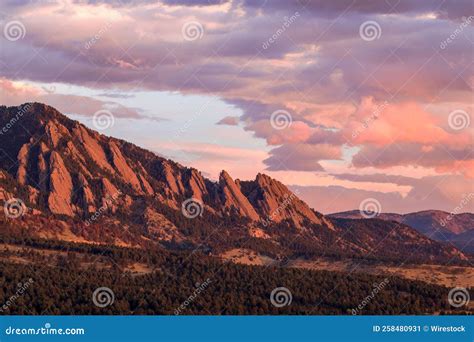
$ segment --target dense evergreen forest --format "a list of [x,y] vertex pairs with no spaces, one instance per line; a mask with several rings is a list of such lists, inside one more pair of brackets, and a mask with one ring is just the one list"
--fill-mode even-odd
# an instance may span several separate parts
[[[439,286],[393,277],[388,278],[369,275],[295,269],[291,268],[246,266],[222,262],[200,253],[193,254],[168,251],[161,249],[146,251],[136,249],[94,245],[66,243],[48,240],[3,237],[0,252],[0,303],[12,302],[1,314],[69,314],[174,315],[180,307],[179,314],[254,314],[258,315],[277,314],[335,314],[349,314],[372,293],[377,284],[386,283],[363,307],[357,314],[418,314],[451,312],[446,300],[449,289]],[[101,286],[113,290],[114,300],[112,304],[102,308],[95,305],[92,300],[94,291]],[[291,291],[292,299],[288,306],[276,307],[270,301],[271,291],[278,287],[285,287]],[[23,284],[31,278],[33,283],[20,295],[10,300],[17,293],[19,284]],[[147,272],[134,272],[126,269],[130,264],[139,264],[147,268]],[[196,294],[196,289],[208,279],[208,285]]]

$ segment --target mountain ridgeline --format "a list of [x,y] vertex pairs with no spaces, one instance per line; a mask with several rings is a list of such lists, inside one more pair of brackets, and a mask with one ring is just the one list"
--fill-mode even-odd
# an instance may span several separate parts
[[160,246],[171,249],[201,248],[207,254],[218,254],[234,248],[247,249],[274,259],[298,257],[310,258],[322,255],[361,257],[394,260],[409,256],[412,261],[429,262],[452,260],[461,262],[471,258],[456,248],[432,240],[404,223],[394,221],[329,218],[312,209],[279,181],[260,173],[251,181],[234,180],[226,171],[222,171],[217,182],[205,178],[198,170],[186,167],[122,140],[102,135],[63,115],[53,108],[39,103],[30,103],[15,107],[0,107],[1,146],[0,163],[0,200],[6,202],[12,199],[20,199],[28,210],[19,218],[2,217],[0,223],[4,230],[11,233],[20,230],[36,237],[84,243],[96,243],[132,247]]
[[[376,218],[386,221],[394,221],[408,225],[424,235],[434,240],[455,245],[462,250],[466,252],[474,253],[474,214],[470,213],[449,213],[437,210],[429,210],[405,214],[387,213],[379,213]],[[363,219],[360,211],[348,211],[335,214],[327,215],[332,218]],[[465,200],[471,200],[472,192]]]

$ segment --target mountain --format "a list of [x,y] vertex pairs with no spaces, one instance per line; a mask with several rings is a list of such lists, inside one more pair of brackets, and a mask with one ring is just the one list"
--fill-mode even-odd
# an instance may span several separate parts
[[[31,105],[31,112],[23,116],[18,124],[13,126],[3,135],[8,141],[8,145],[4,147],[4,154],[0,160],[0,168],[9,172],[20,185],[28,188],[30,199],[36,204],[42,202],[51,213],[75,217],[86,217],[104,205],[108,198],[119,197],[118,203],[130,208],[137,198],[153,198],[177,210],[184,199],[189,198],[205,203],[206,209],[219,215],[235,214],[253,221],[264,219],[277,209],[282,200],[292,194],[285,186],[267,176],[259,174],[254,181],[246,182],[234,181],[227,172],[222,171],[218,184],[207,180],[195,169],[184,167],[172,161],[157,156],[134,145],[118,139],[103,136],[74,121],[70,120],[52,108],[45,105],[35,103]],[[288,219],[298,226],[305,219],[315,223],[322,223],[319,217],[303,202],[297,199],[272,217],[272,221],[279,222]],[[21,108],[2,108],[1,124],[4,125],[13,120]],[[245,187],[246,195],[242,193],[241,186]]]
[[7,203],[20,199],[18,207],[26,214],[18,218],[3,217],[1,223],[9,233],[25,232],[40,237],[70,241],[145,247],[155,245],[176,249],[200,249],[207,253],[218,254],[234,249],[248,249],[275,259],[294,257],[310,258],[323,255],[369,256],[373,258],[404,258],[407,254],[414,260],[464,260],[468,257],[456,249],[431,240],[404,224],[375,220],[344,220],[327,217],[312,209],[280,182],[260,173],[251,181],[234,180],[226,171],[222,171],[217,183],[205,178],[198,170],[185,167],[125,141],[100,134],[63,115],[53,108],[39,103],[28,103],[18,107],[0,107],[0,132],[2,147],[0,158],[0,199]]
[[[384,213],[380,213],[376,218],[387,221],[394,221],[405,224],[415,229],[419,232],[436,241],[450,242],[464,251],[474,252],[474,214],[470,213],[466,213],[452,214],[447,212],[436,210],[428,210],[406,214]],[[333,218],[344,218],[359,219],[364,218],[358,210],[352,211],[343,212],[327,215]]]

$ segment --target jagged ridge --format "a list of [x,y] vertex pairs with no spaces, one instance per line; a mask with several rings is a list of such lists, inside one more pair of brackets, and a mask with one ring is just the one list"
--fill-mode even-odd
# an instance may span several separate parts
[[[288,219],[297,226],[301,226],[305,220],[315,223],[322,224],[321,218],[281,183],[265,175],[259,174],[254,181],[244,182],[234,181],[227,172],[222,171],[218,183],[211,182],[194,169],[184,167],[174,162],[157,156],[132,144],[94,132],[78,122],[68,119],[53,108],[42,104],[35,103],[22,105],[30,107],[29,111],[22,116],[21,123],[12,126],[4,136],[18,142],[5,151],[12,159],[16,158],[18,163],[11,163],[5,158],[0,159],[0,166],[14,176],[21,185],[30,187],[33,201],[40,194],[50,211],[55,214],[84,217],[102,207],[107,199],[116,196],[119,191],[121,204],[131,206],[135,197],[150,196],[174,208],[179,208],[183,199],[192,197],[202,201],[209,210],[220,215],[239,215],[253,221],[270,220],[277,222]],[[18,107],[3,108],[1,110],[1,124],[5,125],[22,108]],[[18,132],[26,127],[31,128],[32,136],[28,137]],[[246,191],[242,192],[240,184],[244,185]]]
[[[258,174],[254,180],[248,181],[233,180],[227,172],[222,171],[217,183],[203,177],[199,171],[178,164],[122,140],[102,135],[66,117],[51,107],[36,102],[18,107],[0,107],[0,126],[5,128],[0,133],[3,149],[0,159],[1,179],[0,194],[3,200],[19,195],[33,207],[37,217],[30,222],[18,220],[13,225],[33,228],[41,234],[53,235],[62,229],[61,239],[81,236],[84,240],[128,245],[162,241],[184,248],[189,244],[199,245],[206,244],[207,248],[216,250],[240,246],[244,240],[253,243],[253,248],[274,257],[289,254],[313,256],[325,249],[335,253],[373,253],[379,238],[370,227],[369,223],[349,223],[359,231],[359,237],[347,235],[347,222],[338,223],[313,210],[281,183],[264,174]],[[383,242],[391,257],[401,255],[404,250],[396,247],[422,245],[416,252],[416,257],[438,258],[465,257],[455,249],[442,246],[418,235],[409,226],[392,226],[391,236]],[[183,219],[181,204],[190,197],[204,204],[205,220],[198,218],[194,221]],[[220,228],[220,233],[209,241],[209,227]],[[54,222],[55,230],[51,232],[52,221],[43,218],[50,213],[55,215]],[[378,234],[384,230],[377,225]],[[97,212],[101,217],[97,222]]]

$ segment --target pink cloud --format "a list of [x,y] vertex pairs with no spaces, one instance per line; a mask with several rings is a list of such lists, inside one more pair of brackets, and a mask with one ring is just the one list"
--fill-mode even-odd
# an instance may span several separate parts
[[[470,138],[467,132],[460,134],[451,134],[442,128],[443,122],[438,118],[427,112],[418,104],[412,102],[398,103],[381,102],[377,103],[371,97],[363,99],[358,110],[354,114],[353,119],[344,130],[346,136],[353,137],[353,144],[358,145],[371,144],[381,146],[387,145],[393,143],[417,143],[426,145],[435,144],[445,144],[451,146],[464,146],[470,143]],[[360,133],[354,137],[353,131],[360,130]]]
[[261,120],[251,124],[245,128],[254,132],[256,137],[261,137],[266,139],[269,145],[280,145],[286,143],[297,143],[306,141],[310,137],[312,133],[312,129],[305,123],[300,121],[292,121],[290,125],[290,122],[284,124],[289,126],[281,129],[275,128],[272,124],[270,118],[267,120]]
[[38,89],[34,87],[29,86],[20,82],[14,82],[8,79],[4,78],[0,78],[0,103],[4,105],[10,106],[17,105],[34,100],[40,96],[42,92]]

